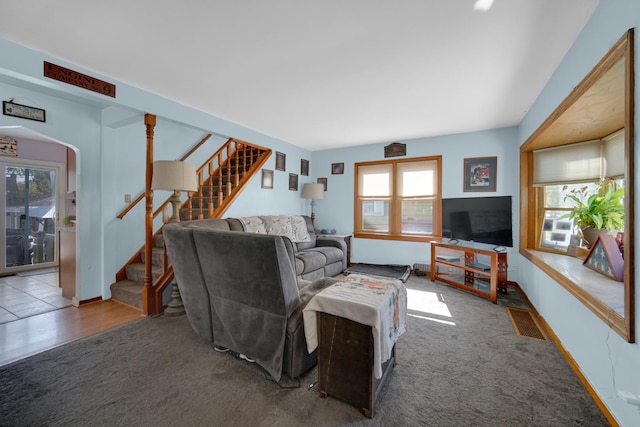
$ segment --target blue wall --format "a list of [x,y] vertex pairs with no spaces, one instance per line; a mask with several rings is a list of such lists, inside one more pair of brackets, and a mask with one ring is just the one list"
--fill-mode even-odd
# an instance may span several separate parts
[[[525,259],[518,259],[521,272],[520,284],[532,302],[579,366],[581,371],[620,424],[624,426],[640,426],[640,415],[637,408],[622,401],[617,395],[617,390],[628,391],[640,396],[640,345],[628,343],[613,331],[567,291]],[[640,56],[637,51],[638,29],[640,22],[640,2],[633,0],[601,0],[598,7],[574,44],[520,125],[518,138],[521,145],[553,111],[629,28],[635,28],[636,43],[635,60],[635,74],[640,73]],[[640,101],[640,87],[636,76],[635,91],[636,112],[634,122],[635,131],[634,140],[638,140],[639,123],[637,106]],[[636,313],[635,328],[637,337],[640,330],[640,294],[636,275],[636,285],[635,301]],[[634,163],[639,166],[639,153],[636,148]],[[639,197],[635,198],[635,209],[638,213]],[[636,252],[634,263],[638,266],[639,256]],[[638,173],[634,184],[638,189]],[[637,232],[634,244],[638,242],[639,237]],[[636,218],[628,220],[636,223]]]
[[[73,148],[77,154],[77,266],[77,300],[82,301],[97,297],[110,298],[109,286],[115,279],[115,274],[143,243],[144,205],[139,203],[122,221],[115,217],[125,207],[123,194],[131,194],[135,197],[144,190],[144,171],[138,168],[145,163],[146,137],[144,113],[157,114],[157,125],[155,129],[154,159],[173,159],[182,155],[207,133],[215,134],[205,145],[203,150],[188,160],[199,165],[229,137],[235,137],[287,154],[287,172],[275,171],[274,190],[261,190],[259,176],[255,177],[226,215],[240,216],[257,214],[304,213],[305,206],[301,194],[302,185],[312,178],[299,176],[299,191],[288,191],[289,172],[300,174],[300,158],[311,160],[311,152],[290,144],[113,80],[64,61],[18,45],[0,38],[0,97],[4,100],[13,99],[17,102],[46,109],[47,121],[43,123],[0,115],[0,126],[22,126],[44,135],[50,140]],[[118,97],[114,99],[42,77],[42,61],[49,61],[116,84]],[[275,170],[275,156],[271,157],[264,167]],[[155,202],[164,201],[167,194],[158,193]]]
[[[75,148],[78,154],[78,190],[79,298],[108,297],[115,273],[142,243],[143,214],[141,205],[122,221],[114,217],[124,206],[124,193],[138,194],[144,187],[142,171],[135,169],[143,162],[145,141],[144,112],[158,115],[155,159],[173,158],[183,153],[206,133],[213,132],[219,135],[210,142],[211,148],[227,136],[249,141],[287,154],[287,172],[275,171],[275,156],[264,167],[274,170],[274,190],[260,189],[260,176],[256,176],[225,215],[233,217],[260,214],[310,213],[309,203],[300,197],[303,184],[324,177],[328,178],[328,191],[315,208],[318,228],[334,228],[340,233],[353,232],[353,209],[354,163],[383,159],[383,147],[389,143],[311,152],[224,120],[206,114],[118,82],[118,98],[114,100],[42,77],[42,61],[50,61],[113,82],[109,79],[63,61],[0,39],[0,97],[47,109],[47,123],[39,123],[0,115],[0,126],[24,126]],[[443,197],[467,196],[463,191],[463,158],[498,156],[497,192],[480,195],[512,195],[514,199],[513,214],[517,219],[519,180],[519,147],[569,93],[628,28],[637,27],[640,22],[640,3],[636,0],[602,0],[589,22],[519,127],[404,141],[408,157],[443,155]],[[595,390],[621,425],[640,425],[640,416],[635,407],[625,404],[615,395],[618,389],[640,394],[640,350],[638,344],[628,344],[559,285],[511,249],[509,277],[519,282],[537,309],[549,324]],[[428,261],[429,249],[427,244],[363,239],[354,239],[353,261],[411,264]],[[288,191],[288,173],[299,174],[301,158],[310,160],[310,177],[299,176],[299,191]],[[331,163],[345,163],[344,175],[331,175]],[[514,248],[518,245],[519,224],[514,222]],[[640,101],[640,85],[636,84],[636,99]],[[640,292],[636,292],[636,307],[640,307]],[[636,74],[640,71],[636,52]],[[640,321],[636,320],[636,331],[640,330]],[[640,130],[636,113],[635,127]]]
[[[519,152],[517,127],[410,140],[399,142],[406,143],[407,157],[435,156],[442,155],[442,197],[484,196],[514,195],[512,217],[517,219],[518,195],[519,184],[511,177],[518,176],[518,160]],[[318,228],[336,229],[338,233],[353,233],[354,215],[354,164],[358,162],[384,160],[384,143],[356,147],[319,151],[313,152],[313,178],[326,177],[328,182],[325,198],[317,202],[315,210],[316,216],[316,224]],[[370,239],[354,239],[352,246],[352,262],[408,264],[431,262],[429,244],[423,243]],[[464,168],[464,158],[497,156],[497,192],[463,193]],[[344,162],[344,175],[331,175],[331,164]],[[518,223],[514,220],[514,247],[517,247]],[[514,270],[509,274],[517,274]]]

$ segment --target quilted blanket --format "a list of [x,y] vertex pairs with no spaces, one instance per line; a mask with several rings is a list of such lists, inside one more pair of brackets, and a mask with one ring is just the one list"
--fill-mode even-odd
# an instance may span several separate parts
[[291,241],[296,243],[303,242],[310,242],[311,238],[308,232],[305,219],[301,216],[253,216],[251,217],[243,217],[239,218],[246,232],[271,235],[278,235],[288,237]]

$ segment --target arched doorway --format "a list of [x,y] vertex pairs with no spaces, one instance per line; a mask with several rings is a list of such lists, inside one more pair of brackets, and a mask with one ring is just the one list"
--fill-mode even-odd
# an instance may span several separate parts
[[[75,191],[76,179],[76,151],[66,144],[21,126],[0,127],[0,137],[4,141],[13,141],[16,149],[8,155],[0,156],[0,167],[6,176],[0,183],[0,195],[4,213],[0,218],[0,275],[34,275],[42,273],[54,274],[57,286],[62,287],[62,296],[70,302],[77,295],[76,284],[76,240],[74,223],[77,199]],[[51,309],[57,309],[63,302],[57,301]],[[60,244],[66,239],[64,249]],[[66,276],[62,281],[62,272]]]

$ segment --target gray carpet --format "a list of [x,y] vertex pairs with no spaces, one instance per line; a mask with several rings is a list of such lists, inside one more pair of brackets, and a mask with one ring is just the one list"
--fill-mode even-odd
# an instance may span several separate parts
[[412,268],[408,265],[386,264],[376,264],[358,263],[351,266],[345,270],[345,274],[350,274],[355,273],[388,277],[400,280],[405,283],[409,276]]
[[[373,421],[367,419],[355,408],[332,398],[320,398],[316,388],[308,388],[317,376],[315,368],[298,382],[289,379],[277,385],[258,366],[238,359],[228,353],[218,353],[193,333],[184,317],[145,318],[104,333],[72,343],[0,368],[0,426],[74,426],[78,425],[143,426],[159,425],[174,426],[370,426],[608,426],[606,420],[553,343],[516,336],[504,306],[526,307],[515,288],[509,288],[509,295],[499,294],[499,304],[426,279],[411,276],[408,282],[410,308],[406,332],[397,343],[398,363],[381,392]],[[413,306],[421,299],[431,302],[429,312],[417,310]]]

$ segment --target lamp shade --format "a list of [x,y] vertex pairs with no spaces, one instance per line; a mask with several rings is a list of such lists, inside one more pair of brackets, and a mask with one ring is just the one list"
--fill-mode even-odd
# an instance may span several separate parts
[[152,189],[160,190],[183,191],[188,191],[190,192],[197,191],[198,187],[196,171],[195,165],[185,162],[180,161],[160,160],[153,163]]
[[303,187],[302,197],[306,199],[324,199],[324,184],[305,183]]

